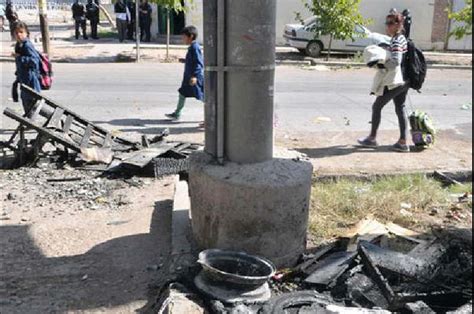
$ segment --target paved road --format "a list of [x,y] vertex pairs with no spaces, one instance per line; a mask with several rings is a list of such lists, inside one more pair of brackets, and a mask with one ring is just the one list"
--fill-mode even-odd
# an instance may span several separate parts
[[[154,133],[158,127],[168,125],[162,120],[164,114],[173,110],[177,99],[177,89],[181,80],[182,64],[55,64],[55,79],[53,90],[47,93],[54,99],[92,120],[105,123],[107,127],[129,131],[141,126],[141,133]],[[371,105],[373,98],[368,95],[373,75],[372,70],[342,70],[329,72],[282,66],[277,68],[276,87],[276,115],[278,130],[287,134],[302,133],[318,133],[324,131],[363,131],[369,127]],[[472,138],[472,110],[461,110],[462,105],[472,103],[472,75],[471,71],[439,70],[432,70],[422,95],[412,92],[410,97],[415,107],[429,112],[434,118],[441,129],[455,129],[457,133]],[[195,129],[196,123],[203,118],[203,105],[196,101],[189,101],[183,122],[174,126],[177,133]],[[2,63],[2,106],[20,107],[9,100],[10,85],[13,80],[14,64]],[[397,130],[397,122],[392,104],[385,109],[382,126],[383,130]],[[12,128],[14,124],[2,117],[2,128]]]

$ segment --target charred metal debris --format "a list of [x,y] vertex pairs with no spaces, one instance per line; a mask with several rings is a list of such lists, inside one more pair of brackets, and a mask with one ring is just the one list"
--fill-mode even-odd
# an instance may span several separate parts
[[4,115],[18,122],[19,125],[7,141],[0,141],[0,169],[10,169],[25,166],[33,166],[39,162],[66,163],[82,169],[98,171],[109,173],[124,173],[160,177],[172,174],[179,174],[188,171],[188,157],[192,152],[201,149],[201,145],[197,144],[167,141],[166,138],[169,134],[169,130],[165,129],[161,133],[150,139],[143,135],[141,142],[135,142],[121,137],[101,127],[22,84],[21,89],[35,100],[35,104],[27,114],[21,115],[9,108],[4,109]]

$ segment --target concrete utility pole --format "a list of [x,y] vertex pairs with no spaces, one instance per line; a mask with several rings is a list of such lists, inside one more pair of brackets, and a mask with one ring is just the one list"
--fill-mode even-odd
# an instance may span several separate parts
[[190,181],[193,232],[198,244],[203,248],[241,250],[269,258],[279,267],[292,266],[304,252],[309,210],[312,168],[310,163],[285,159],[273,159],[274,82],[276,29],[276,0],[271,0],[206,0],[204,4],[204,34],[206,70],[205,84],[206,88],[206,152],[195,155],[191,162]]
[[38,0],[39,13],[40,25],[42,41],[43,48],[43,52],[50,56],[51,55],[50,46],[49,28],[48,24],[47,13],[47,1],[45,0]]

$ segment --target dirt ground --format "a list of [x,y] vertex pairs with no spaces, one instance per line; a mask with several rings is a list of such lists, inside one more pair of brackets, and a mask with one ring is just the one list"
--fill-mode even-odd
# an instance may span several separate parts
[[337,175],[344,174],[348,175],[375,174],[386,173],[384,174],[412,173],[439,170],[444,171],[462,171],[472,169],[472,142],[459,137],[453,130],[443,131],[438,135],[438,140],[435,146],[427,150],[405,154],[394,153],[390,149],[390,144],[395,142],[398,137],[398,132],[394,131],[381,132],[379,140],[383,145],[376,150],[358,148],[355,144],[357,138],[364,137],[365,133],[344,132],[297,134],[286,135],[278,134],[276,141],[277,145],[294,149],[307,155],[313,164],[316,175]]
[[[174,182],[173,178],[158,180],[150,179],[112,180],[95,177],[94,173],[68,170],[23,169],[11,171],[0,171],[1,210],[0,223],[0,305],[2,313],[131,313],[146,306],[155,285],[164,279],[170,248],[170,224]],[[82,180],[73,182],[48,182],[49,179],[78,178]]]

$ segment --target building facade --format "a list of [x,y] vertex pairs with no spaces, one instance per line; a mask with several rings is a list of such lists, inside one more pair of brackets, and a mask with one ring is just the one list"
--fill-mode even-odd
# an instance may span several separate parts
[[[450,6],[454,6],[455,11],[465,6],[465,0],[362,0],[361,5],[361,13],[365,18],[369,18],[374,22],[368,26],[372,31],[382,33],[385,31],[385,18],[391,8],[396,8],[400,11],[407,9],[411,10],[413,18],[412,37],[419,46],[426,50],[453,50],[472,51],[472,36],[469,36],[464,39],[459,41],[448,38],[448,34],[455,25],[449,21],[447,10]],[[296,23],[296,12],[300,12],[304,17],[311,15],[304,8],[302,1],[298,0],[277,0],[277,45],[284,45],[283,31],[285,24]],[[202,33],[203,25],[202,0],[194,0],[185,17],[186,24],[192,24],[198,26]]]

